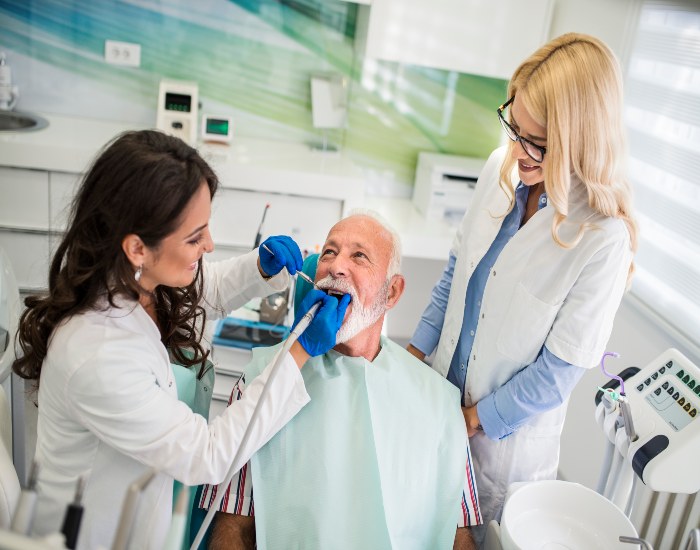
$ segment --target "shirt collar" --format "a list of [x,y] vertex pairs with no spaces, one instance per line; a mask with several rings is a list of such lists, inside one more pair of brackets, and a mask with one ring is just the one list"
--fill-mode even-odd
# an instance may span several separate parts
[[[525,202],[528,196],[530,188],[520,181],[517,186],[515,190],[516,198],[519,198]],[[539,210],[547,206],[548,201],[546,191],[543,191],[540,195],[538,199],[538,210]]]

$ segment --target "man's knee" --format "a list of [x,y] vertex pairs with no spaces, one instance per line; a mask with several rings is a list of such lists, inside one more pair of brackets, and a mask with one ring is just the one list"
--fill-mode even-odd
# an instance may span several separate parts
[[208,546],[209,550],[254,550],[256,541],[254,517],[217,512],[215,516],[210,537]]

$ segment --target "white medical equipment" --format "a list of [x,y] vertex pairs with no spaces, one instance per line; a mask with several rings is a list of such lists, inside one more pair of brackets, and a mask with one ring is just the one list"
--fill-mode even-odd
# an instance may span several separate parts
[[509,489],[500,524],[492,521],[488,529],[500,538],[500,547],[487,537],[486,548],[502,548],[506,550],[555,549],[586,549],[603,548],[613,550],[630,550],[634,548],[618,540],[619,536],[637,537],[637,533],[631,522],[617,507],[594,491],[579,484],[556,480],[545,480],[529,483],[513,483]]
[[[679,351],[671,347],[642,369],[631,368],[624,370],[621,377],[609,375],[618,381],[610,381],[597,395],[595,417],[608,440],[596,493],[575,483],[557,481],[514,484],[509,488],[500,526],[494,521],[488,526],[485,549],[522,550],[533,548],[558,548],[585,549],[600,546],[591,542],[590,536],[607,532],[604,548],[635,548],[630,544],[640,544],[648,550],[652,546],[640,539],[629,521],[639,480],[653,491],[690,494],[700,491],[700,472],[694,460],[700,450],[700,369]],[[685,548],[698,548],[698,533],[696,529],[690,532]],[[574,536],[569,524],[573,517],[582,530]],[[606,352],[601,361],[603,372],[605,357],[618,355]]]
[[231,142],[233,134],[233,121],[232,117],[226,116],[216,116],[203,113],[202,117],[201,136],[203,141],[208,142],[214,142],[227,144]]
[[168,80],[160,81],[158,102],[156,128],[181,139],[191,145],[195,145],[197,138],[197,127],[199,103],[198,94],[198,86],[195,82]]

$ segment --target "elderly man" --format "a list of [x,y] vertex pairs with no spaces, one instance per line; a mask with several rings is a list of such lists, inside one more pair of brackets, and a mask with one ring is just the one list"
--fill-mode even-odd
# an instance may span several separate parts
[[[223,513],[217,513],[209,548],[254,548],[256,536],[258,547],[268,549],[417,549],[472,548],[471,536],[464,526],[479,524],[480,517],[459,393],[452,385],[403,349],[381,335],[384,313],[396,305],[404,290],[405,279],[400,273],[400,244],[397,235],[374,215],[368,212],[347,216],[331,229],[318,260],[316,285],[331,295],[349,294],[353,297],[333,350],[307,361],[301,372],[312,401],[238,473],[222,502]],[[277,349],[256,348],[253,361],[245,370],[245,379],[253,379]],[[216,488],[206,488],[199,505],[206,508],[215,496]],[[254,507],[250,480],[256,489]]]

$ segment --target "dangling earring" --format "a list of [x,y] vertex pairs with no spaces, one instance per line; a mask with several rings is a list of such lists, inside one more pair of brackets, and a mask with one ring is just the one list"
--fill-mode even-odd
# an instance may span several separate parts
[[137,269],[135,273],[134,278],[137,283],[139,282],[142,274],[143,267],[141,264]]

